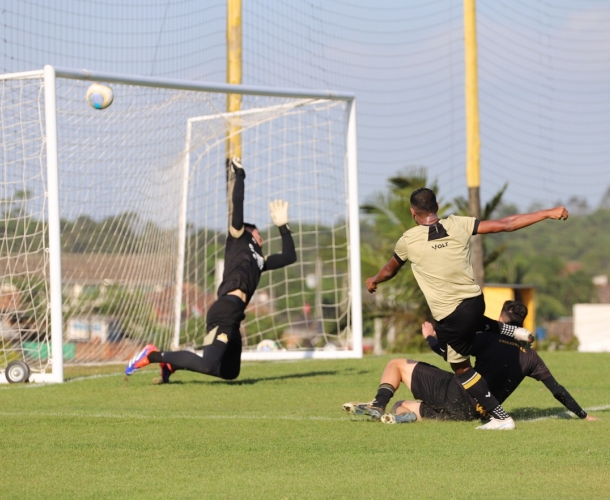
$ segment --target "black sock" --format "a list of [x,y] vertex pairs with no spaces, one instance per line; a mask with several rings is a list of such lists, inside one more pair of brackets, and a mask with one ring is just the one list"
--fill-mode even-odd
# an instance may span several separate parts
[[371,405],[380,408],[385,409],[390,400],[394,396],[395,388],[390,384],[382,383],[379,387],[376,395]]
[[470,368],[457,377],[464,388],[486,412],[501,420],[508,418],[510,417],[502,408],[497,400],[490,391],[486,381],[481,375],[472,368]]
[[147,357],[149,362],[154,363],[159,363],[163,362],[163,358],[161,352],[155,351],[150,353]]

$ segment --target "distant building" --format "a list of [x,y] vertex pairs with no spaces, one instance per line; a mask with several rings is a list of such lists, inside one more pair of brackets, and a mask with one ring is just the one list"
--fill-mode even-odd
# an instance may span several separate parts
[[606,304],[610,304],[610,287],[607,275],[601,275],[593,277],[593,284],[596,286],[599,303]]

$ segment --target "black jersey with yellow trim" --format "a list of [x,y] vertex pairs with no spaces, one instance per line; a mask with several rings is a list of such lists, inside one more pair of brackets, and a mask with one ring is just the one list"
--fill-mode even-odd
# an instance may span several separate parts
[[471,352],[476,358],[474,369],[485,379],[491,392],[497,399],[501,403],[506,400],[519,385],[525,377],[530,377],[541,382],[552,375],[543,361],[535,350],[509,337],[490,332],[479,332],[476,336]]
[[[556,381],[542,359],[535,350],[515,340],[497,333],[487,331],[477,333],[472,353],[476,358],[474,369],[485,379],[491,392],[501,404],[505,401],[527,376],[543,382],[556,399],[581,419],[587,418],[587,412],[578,404],[567,390]],[[430,348],[445,359],[446,354],[436,337],[428,336],[426,340]],[[468,393],[464,390],[464,396],[470,399]],[[471,400],[473,406],[477,406],[476,402]],[[456,377],[456,383],[460,384]]]

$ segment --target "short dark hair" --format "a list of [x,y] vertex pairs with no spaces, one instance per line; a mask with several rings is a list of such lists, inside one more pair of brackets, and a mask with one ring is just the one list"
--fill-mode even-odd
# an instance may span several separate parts
[[256,225],[251,223],[243,223],[244,227],[247,231],[251,233],[255,230],[258,229]]
[[507,320],[506,323],[513,326],[522,327],[525,319],[528,313],[528,309],[522,302],[518,301],[506,300],[502,308],[501,315],[502,318]]
[[415,210],[419,212],[430,213],[436,213],[438,209],[438,205],[435,193],[431,189],[423,187],[417,189],[411,194],[410,201],[411,207]]

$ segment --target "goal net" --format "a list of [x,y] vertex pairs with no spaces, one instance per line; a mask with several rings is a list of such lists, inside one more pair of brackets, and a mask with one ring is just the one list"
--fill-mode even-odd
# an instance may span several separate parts
[[[349,95],[213,85],[46,67],[40,71],[0,76],[0,115],[2,168],[0,219],[0,369],[19,359],[31,367],[33,380],[63,381],[63,363],[125,362],[149,342],[162,349],[200,349],[206,331],[205,318],[221,279],[228,220],[226,159],[228,131],[240,136],[243,163],[247,173],[244,219],[259,226],[266,254],[281,251],[281,236],[269,217],[268,202],[279,197],[290,202],[289,217],[298,257],[297,264],[264,274],[242,322],[243,359],[272,359],[310,357],[358,357],[362,354],[354,100]],[[115,102],[105,110],[95,110],[86,103],[85,93],[92,80],[110,82]],[[241,111],[225,113],[228,91],[241,91]]]

